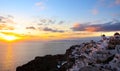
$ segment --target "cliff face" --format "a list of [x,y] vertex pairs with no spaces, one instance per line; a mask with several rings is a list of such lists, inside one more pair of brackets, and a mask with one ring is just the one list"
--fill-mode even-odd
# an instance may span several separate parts
[[66,61],[66,59],[65,55],[52,55],[54,56],[50,55],[47,55],[43,57],[37,57],[33,60],[22,66],[17,67],[17,70],[15,71],[57,71],[58,69],[57,65],[58,65],[62,62]]
[[22,66],[17,67],[16,71],[96,71],[94,70],[99,71],[120,71],[120,40],[119,38],[115,39],[111,38],[108,40],[109,39],[105,40],[104,40],[97,42],[92,41],[80,44],[81,45],[74,45],[72,46],[68,49],[67,49],[65,54],[61,55],[49,55],[42,57],[37,57],[33,60],[26,64]]

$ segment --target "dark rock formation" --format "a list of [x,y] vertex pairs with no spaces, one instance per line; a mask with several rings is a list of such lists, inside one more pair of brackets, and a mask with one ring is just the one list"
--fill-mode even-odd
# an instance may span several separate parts
[[57,65],[60,65],[60,63],[63,63],[61,62],[66,61],[66,57],[63,55],[52,55],[54,56],[50,55],[47,55],[43,57],[37,57],[33,60],[26,64],[22,66],[17,67],[16,71],[58,71],[59,67],[58,69]]

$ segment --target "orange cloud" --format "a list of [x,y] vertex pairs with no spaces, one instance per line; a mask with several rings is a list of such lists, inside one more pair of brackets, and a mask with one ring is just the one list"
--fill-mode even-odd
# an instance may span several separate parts
[[90,32],[94,32],[99,30],[101,28],[99,27],[94,27],[90,26],[92,27],[86,27],[85,30]]
[[82,24],[76,23],[73,25],[74,26],[70,28],[74,31],[79,31],[83,30],[83,26],[85,25]]
[[13,30],[16,29],[12,26],[9,26],[5,24],[1,24],[0,26],[0,30]]
[[82,26],[78,23],[76,23],[72,26],[77,27],[79,27]]

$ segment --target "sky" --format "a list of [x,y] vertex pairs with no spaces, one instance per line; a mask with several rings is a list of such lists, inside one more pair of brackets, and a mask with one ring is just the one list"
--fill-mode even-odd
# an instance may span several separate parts
[[5,39],[9,38],[14,37],[22,39],[35,40],[47,40],[70,39],[87,37],[100,36],[101,34],[105,34],[109,36],[113,35],[113,33],[118,32],[120,32],[120,0],[0,0],[0,39]]

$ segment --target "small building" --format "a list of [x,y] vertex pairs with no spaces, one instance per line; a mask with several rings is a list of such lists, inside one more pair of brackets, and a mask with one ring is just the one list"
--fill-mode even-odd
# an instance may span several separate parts
[[120,35],[117,31],[114,35],[115,40],[116,39],[120,39]]

